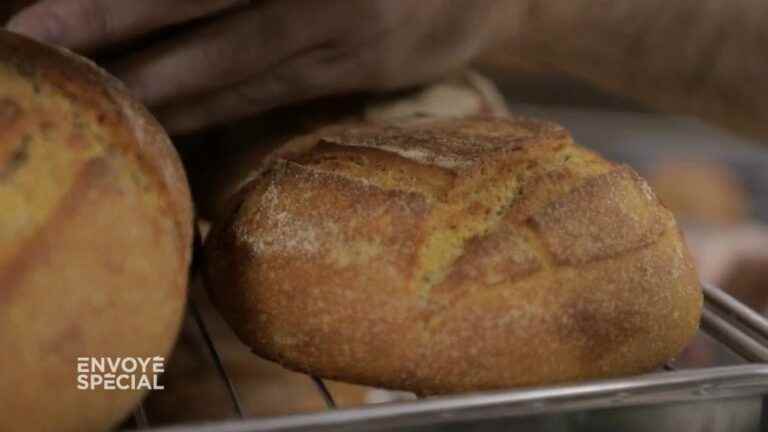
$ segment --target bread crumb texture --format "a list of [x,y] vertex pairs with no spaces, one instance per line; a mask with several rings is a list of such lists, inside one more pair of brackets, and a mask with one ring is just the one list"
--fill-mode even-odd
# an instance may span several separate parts
[[278,159],[236,195],[235,211],[216,228],[208,244],[210,296],[244,341],[259,354],[295,370],[368,385],[431,394],[545,384],[650,371],[676,354],[697,330],[702,300],[695,272],[672,215],[659,203],[644,181],[630,168],[611,163],[574,144],[567,131],[557,125],[521,118],[481,118],[417,122],[402,126],[362,123],[325,128],[309,136],[315,146],[307,152]]

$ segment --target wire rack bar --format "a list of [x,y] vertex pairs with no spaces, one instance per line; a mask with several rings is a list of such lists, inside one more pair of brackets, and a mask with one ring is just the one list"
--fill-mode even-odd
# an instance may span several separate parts
[[325,403],[327,408],[332,410],[337,408],[336,402],[333,397],[325,383],[321,378],[314,376],[310,376],[315,385],[317,389],[320,393]]
[[200,330],[204,340],[213,360],[218,374],[225,384],[227,391],[229,397],[236,415],[240,418],[244,418],[244,411],[236,389],[231,379],[227,373],[215,344],[211,337],[206,325],[199,311],[194,302],[190,301],[189,307],[192,315]]
[[505,417],[514,417],[621,407],[707,400],[765,393],[768,388],[768,365],[743,365],[739,366],[684,370],[673,373],[664,372],[621,379],[595,381],[572,385],[453,396],[398,403],[365,406],[360,408],[336,410],[319,413],[223,422],[214,424],[189,426],[181,425],[160,429],[155,432],[334,432],[366,430],[391,430],[408,427],[445,425],[459,420],[463,422]]
[[[214,362],[215,367],[219,376],[224,383],[231,403],[235,413],[241,419],[245,417],[243,408],[236,389],[224,366],[219,352],[208,330],[208,327],[193,299],[188,300],[189,310],[196,324],[200,331],[206,346]],[[202,263],[204,251],[202,237],[199,224],[195,223],[193,266],[193,273],[190,280],[194,281],[198,279],[203,283],[202,272],[203,267]]]
[[[687,401],[733,395],[760,394],[768,392],[768,365],[764,364],[687,370],[678,370],[670,361],[662,367],[665,371],[654,374],[617,380],[589,382],[568,386],[458,396],[376,406],[366,406],[350,410],[338,410],[334,398],[323,380],[318,377],[310,376],[330,411],[324,413],[306,414],[282,417],[242,420],[243,412],[235,387],[225,369],[202,315],[194,304],[190,301],[190,312],[200,328],[220,376],[227,387],[233,405],[241,420],[206,425],[170,427],[161,431],[186,432],[231,431],[235,432],[276,431],[329,431],[352,430],[369,425],[399,427],[446,422],[448,417],[466,420],[487,418],[502,414],[506,416],[627,405]],[[768,345],[765,341],[754,338],[752,333],[762,336],[768,334],[768,321],[744,306],[731,296],[710,285],[702,284],[706,302],[702,315],[702,330],[750,362],[768,363]]]
[[759,340],[750,335],[749,331],[761,335],[768,334],[768,321],[758,314],[742,304],[733,297],[710,284],[702,284],[702,288],[706,302],[702,314],[701,325],[703,330],[745,359],[751,362],[768,363],[768,347],[764,340]]
[[136,409],[133,413],[132,417],[134,422],[137,429],[146,429],[150,427],[150,424],[146,412],[142,402]]
[[667,371],[675,371],[678,369],[670,362],[664,364],[663,369]]
[[709,309],[702,310],[702,329],[742,357],[751,362],[757,362],[764,363],[768,362],[768,348],[764,345],[752,338],[746,333]]
[[705,298],[709,303],[725,312],[731,319],[737,320],[743,325],[763,338],[768,339],[768,321],[760,314],[737,300],[724,291],[708,283],[702,283],[702,287]]

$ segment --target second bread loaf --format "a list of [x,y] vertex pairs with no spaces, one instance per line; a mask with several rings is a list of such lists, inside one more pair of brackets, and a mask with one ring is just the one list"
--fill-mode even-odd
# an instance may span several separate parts
[[566,130],[552,124],[524,119],[477,118],[462,120],[412,122],[404,127],[357,123],[334,126],[298,138],[309,151],[277,159],[236,195],[232,213],[214,229],[207,248],[209,286],[211,297],[238,334],[257,353],[298,371],[367,385],[431,394],[544,384],[637,373],[653,369],[678,353],[697,328],[702,301],[694,268],[672,215],[661,205],[645,182],[630,168],[613,164],[574,144]]

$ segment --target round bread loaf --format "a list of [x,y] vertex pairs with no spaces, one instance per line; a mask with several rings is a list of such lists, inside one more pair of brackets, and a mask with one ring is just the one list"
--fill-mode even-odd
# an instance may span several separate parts
[[697,329],[702,301],[696,273],[674,219],[634,170],[608,162],[575,144],[565,130],[552,124],[519,118],[474,118],[463,120],[419,121],[398,126],[364,123],[339,125],[297,138],[292,144],[312,150],[291,156],[284,154],[234,196],[233,210],[213,231],[207,243],[208,283],[211,298],[238,334],[257,354],[293,369],[329,378],[373,386],[431,394],[545,384],[650,371],[678,353]]
[[76,431],[103,430],[122,420],[143,395],[144,391],[79,390],[77,358],[164,357],[169,351],[177,333],[185,302],[192,233],[191,199],[182,166],[166,134],[144,109],[128,97],[122,85],[92,64],[73,55],[0,30],[0,209],[0,366],[0,430],[41,430]]

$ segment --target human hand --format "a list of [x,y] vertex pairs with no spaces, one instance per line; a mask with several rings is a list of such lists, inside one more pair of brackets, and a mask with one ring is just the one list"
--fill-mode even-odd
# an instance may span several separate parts
[[502,0],[265,0],[261,1],[217,0],[42,0],[13,17],[8,26],[11,30],[88,54],[100,49],[182,25],[148,46],[125,54],[118,61],[105,66],[127,84],[131,91],[151,108],[171,132],[186,132],[265,111],[274,107],[330,95],[362,91],[385,91],[429,81],[464,65],[490,40],[500,23],[500,9],[509,3]]

